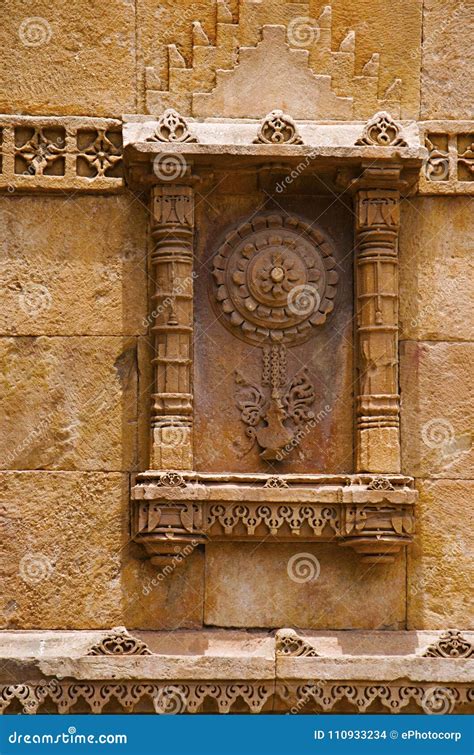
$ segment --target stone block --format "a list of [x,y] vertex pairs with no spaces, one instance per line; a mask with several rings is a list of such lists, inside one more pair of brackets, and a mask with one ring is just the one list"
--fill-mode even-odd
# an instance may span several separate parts
[[73,469],[115,471],[137,469],[137,347],[135,338],[124,339],[116,337],[43,337],[0,338],[1,385],[0,394],[0,456],[3,467],[12,469]]
[[106,3],[71,3],[66,0],[57,0],[53,5],[44,0],[26,4],[13,0],[8,0],[3,8],[2,41],[3,86],[0,101],[0,112],[19,112],[35,114],[87,114],[106,116],[119,116],[122,112],[135,112],[136,94],[135,6],[127,0],[112,0]]
[[423,7],[423,33],[421,91],[421,117],[425,119],[448,118],[472,119],[474,115],[474,80],[469,74],[474,65],[474,16],[471,3],[464,0],[425,0]]
[[474,398],[474,386],[472,366],[474,358],[474,344],[419,342],[408,341],[401,344],[400,351],[402,467],[404,474],[425,478],[468,478],[472,476],[474,454],[472,434]]
[[127,476],[119,473],[38,472],[0,472],[0,491],[2,518],[2,541],[6,548],[2,553],[0,569],[3,579],[0,619],[4,628],[30,629],[35,628],[107,628],[121,623],[122,588],[121,584],[122,550],[127,541]]
[[472,597],[472,585],[474,581],[474,555],[471,535],[474,525],[474,519],[472,502],[474,497],[474,482],[465,480],[419,480],[417,484],[420,494],[417,519],[417,536],[408,557],[408,586],[407,590],[408,612],[408,628],[446,629],[452,627],[473,628],[474,608]]
[[402,555],[394,563],[386,565],[364,565],[358,555],[330,544],[235,544],[213,543],[206,546],[206,591],[204,620],[206,624],[228,627],[275,627],[288,626],[321,629],[402,628],[405,616],[405,563]]
[[105,197],[89,196],[5,196],[0,198],[0,278],[3,302],[0,318],[0,333],[10,335],[83,335],[134,334],[146,332],[146,228],[147,218],[145,208],[129,194]]
[[402,219],[400,231],[400,319],[402,339],[423,340],[471,340],[474,329],[472,303],[474,292],[474,218],[471,199],[459,197],[412,197],[402,202]]

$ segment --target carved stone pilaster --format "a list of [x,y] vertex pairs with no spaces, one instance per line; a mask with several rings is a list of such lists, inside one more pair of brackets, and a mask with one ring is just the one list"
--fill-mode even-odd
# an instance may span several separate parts
[[153,274],[152,310],[154,342],[154,390],[151,419],[152,427],[151,469],[191,470],[193,466],[192,429],[193,418],[192,373],[193,303],[193,256],[194,200],[192,187],[184,185],[160,185],[153,187],[151,195],[151,233],[153,245],[151,258]]
[[356,464],[357,471],[389,473],[400,472],[399,405],[398,380],[398,237],[400,218],[400,197],[398,189],[377,188],[358,191],[356,195],[356,286],[358,369]]

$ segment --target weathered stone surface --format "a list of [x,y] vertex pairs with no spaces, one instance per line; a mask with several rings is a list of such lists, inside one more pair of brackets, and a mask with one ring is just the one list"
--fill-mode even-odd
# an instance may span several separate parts
[[474,356],[473,344],[415,342],[409,341],[401,343],[401,356],[400,373],[402,410],[401,414],[402,466],[404,473],[418,477],[468,478],[472,476],[473,462],[472,415],[474,404],[472,367]]
[[75,337],[70,338],[41,336],[35,337],[0,338],[0,351],[2,367],[0,398],[0,457],[3,468],[38,469],[126,470],[137,467],[137,344],[135,338]]
[[134,112],[136,99],[135,44],[135,18],[134,5],[126,0],[113,0],[107,3],[70,3],[65,0],[57,0],[53,6],[44,0],[26,5],[13,0],[7,0],[4,8],[2,30],[3,67],[2,74],[3,83],[0,112],[21,112],[37,114],[85,114],[118,116],[123,112]]
[[402,201],[402,219],[400,231],[400,306],[401,338],[417,340],[472,340],[474,321],[472,306],[474,291],[474,218],[471,199],[458,197],[412,198]]
[[404,557],[400,556],[395,563],[379,567],[362,564],[357,555],[332,545],[288,544],[270,545],[212,543],[207,545],[205,623],[222,626],[271,627],[288,626],[335,629],[340,628],[398,628],[403,625],[405,613],[405,576]]
[[146,213],[144,208],[130,193],[115,197],[9,196],[0,197],[0,276],[3,304],[0,316],[0,333],[11,335],[59,334],[64,335],[142,334],[147,331],[146,276]]
[[161,577],[161,570],[144,560],[139,548],[129,543],[128,520],[128,476],[118,473],[41,472],[0,472],[0,505],[3,543],[8,543],[8,550],[2,550],[0,569],[4,576],[0,614],[1,627],[85,629],[104,628],[126,624],[129,628],[141,627],[173,629],[199,626],[202,616],[203,556],[195,551],[170,573]]
[[122,588],[121,584],[122,550],[127,541],[127,476],[118,474],[41,472],[1,472],[2,543],[8,544],[7,552],[3,551],[1,569],[4,576],[0,616],[3,627],[21,628],[87,628],[116,626],[121,623]]
[[425,0],[423,7],[423,33],[421,95],[421,118],[472,118],[474,114],[474,82],[468,72],[474,67],[474,17],[471,3],[461,0]]
[[473,481],[447,480],[421,480],[417,483],[419,490],[417,537],[408,557],[408,627],[442,629],[449,627],[462,627],[471,628],[473,624],[472,586],[474,578],[474,557],[471,534],[474,524],[473,509],[474,485]]

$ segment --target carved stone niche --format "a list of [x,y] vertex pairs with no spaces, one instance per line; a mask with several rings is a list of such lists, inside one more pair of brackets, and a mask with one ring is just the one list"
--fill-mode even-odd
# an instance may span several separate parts
[[414,191],[425,155],[415,123],[396,123],[387,112],[377,113],[367,124],[299,122],[276,108],[260,122],[223,119],[196,122],[168,109],[158,120],[132,115],[124,123],[124,164],[129,187],[150,192],[150,234],[153,287],[150,306],[154,346],[150,468],[138,475],[132,493],[132,534],[155,562],[172,561],[209,540],[331,542],[354,548],[366,562],[381,564],[389,561],[414,538],[414,481],[402,474],[400,458],[398,364],[398,242],[401,196]]

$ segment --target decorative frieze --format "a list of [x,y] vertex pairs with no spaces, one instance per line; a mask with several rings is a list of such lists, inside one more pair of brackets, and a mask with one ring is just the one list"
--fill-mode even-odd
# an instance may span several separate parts
[[280,110],[272,110],[263,120],[259,128],[257,136],[253,143],[274,144],[302,144],[303,141],[297,130],[297,126],[292,118]]
[[277,656],[308,657],[318,657],[318,653],[314,649],[311,644],[298,635],[292,628],[285,628],[277,631],[275,638],[276,645],[275,652]]
[[286,475],[280,477],[260,475],[214,475],[183,472],[184,486],[164,486],[160,474],[155,484],[154,473],[150,472],[139,476],[132,492],[132,533],[135,540],[143,544],[152,558],[173,547],[180,548],[190,543],[205,543],[211,540],[262,541],[270,537],[276,541],[333,542],[354,548],[369,563],[391,562],[400,548],[412,540],[414,532],[414,505],[417,495],[409,479],[401,476],[387,476],[387,487],[370,488],[372,481],[383,478],[367,476],[349,476]]
[[474,121],[431,121],[419,123],[423,141],[428,153],[421,172],[419,190],[423,194],[474,194]]
[[0,188],[11,193],[17,190],[81,190],[105,192],[123,189],[122,168],[122,121],[112,119],[77,117],[56,117],[16,116],[0,115],[0,131],[1,135]]

